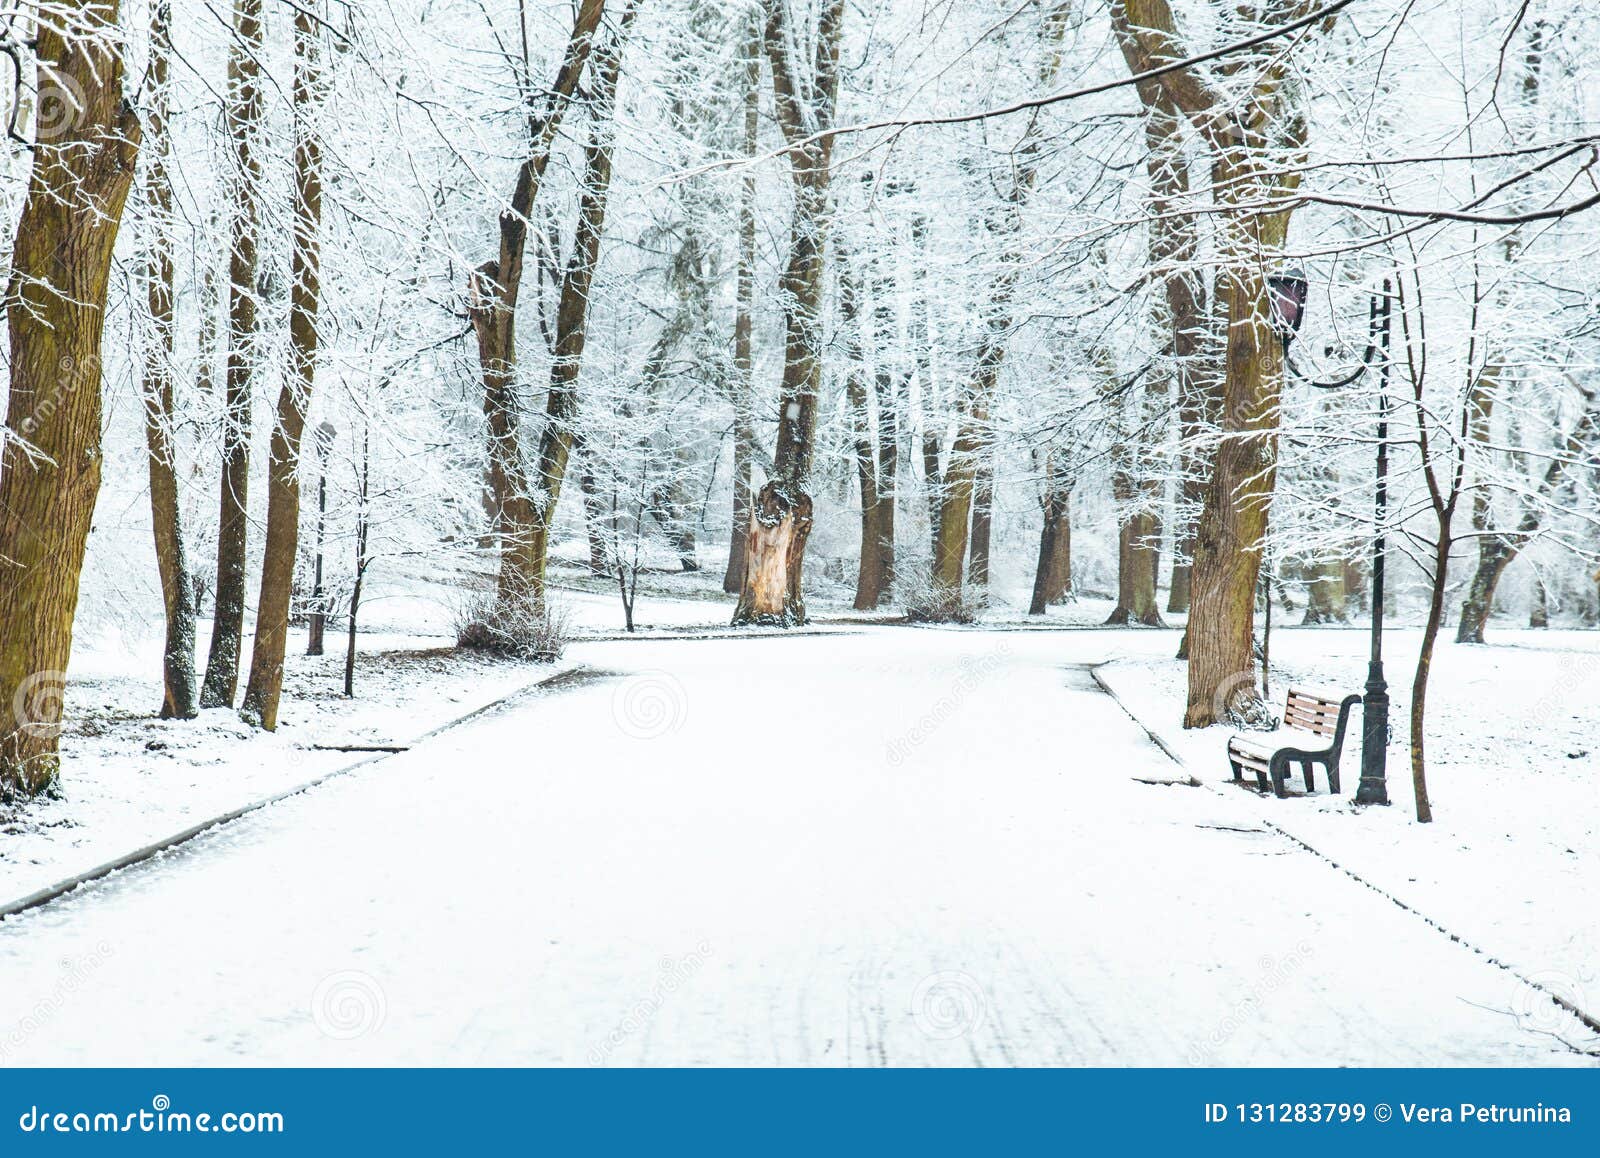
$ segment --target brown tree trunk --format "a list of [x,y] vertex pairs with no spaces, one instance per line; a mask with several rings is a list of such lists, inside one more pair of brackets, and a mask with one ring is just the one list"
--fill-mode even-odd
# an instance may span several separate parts
[[968,581],[972,586],[986,588],[989,584],[995,465],[992,453],[980,463],[974,486],[974,497],[969,554]]
[[592,126],[586,146],[577,224],[571,255],[562,277],[545,420],[541,436],[537,472],[541,497],[527,506],[532,520],[518,536],[520,546],[511,557],[520,572],[514,585],[515,596],[543,608],[547,557],[566,469],[576,433],[578,410],[578,383],[588,332],[588,309],[603,236],[613,167],[612,121],[624,39],[636,8],[631,4],[625,9],[617,32],[594,56],[591,110]]
[[1189,682],[1185,727],[1203,727],[1234,714],[1251,714],[1255,701],[1252,642],[1255,596],[1268,511],[1275,480],[1277,404],[1282,378],[1282,348],[1265,321],[1265,288],[1259,270],[1238,269],[1228,293],[1231,301],[1228,352],[1228,404],[1212,477],[1197,530],[1191,607],[1187,634]]
[[542,100],[527,102],[528,151],[519,168],[510,204],[500,215],[498,255],[476,268],[469,281],[468,313],[477,341],[484,390],[489,488],[497,521],[496,532],[500,553],[497,601],[504,608],[518,609],[539,598],[531,577],[537,573],[540,554],[532,541],[535,513],[522,453],[521,420],[516,389],[515,318],[524,265],[527,227],[557,133],[574,96],[591,52],[606,0],[581,0],[558,73]]
[[304,428],[313,392],[319,338],[317,328],[320,299],[320,239],[323,195],[321,142],[314,121],[321,103],[321,23],[308,8],[296,9],[294,32],[295,69],[293,86],[295,195],[292,246],[289,373],[281,386],[270,444],[267,522],[264,557],[250,670],[242,710],[243,717],[269,731],[276,730],[298,547],[300,504],[299,472]]
[[[814,133],[832,126],[837,102],[839,56],[844,8],[843,0],[828,0],[821,6],[814,38],[801,37],[789,25],[789,6],[780,0],[768,4],[765,45],[772,69],[779,124],[788,143],[794,198],[789,255],[781,286],[785,307],[785,355],[773,476],[759,494],[748,535],[746,581],[732,622],[800,624],[806,620],[802,589],[804,552],[811,524],[812,502],[805,490],[813,457],[817,406],[822,380],[822,299],[832,136],[817,140]],[[794,52],[803,41],[816,45],[807,76],[800,75]]]
[[[960,614],[964,603],[962,573],[969,540],[969,525],[979,462],[992,456],[992,436],[989,425],[991,403],[1012,326],[1012,305],[1023,255],[1015,246],[1022,227],[1024,209],[1037,181],[1039,161],[1038,123],[1031,121],[1017,150],[1016,174],[1007,196],[1004,230],[1012,245],[989,297],[990,313],[970,382],[959,403],[958,429],[940,480],[940,498],[934,548],[930,615],[937,618]],[[1060,73],[1062,39],[1069,24],[1070,4],[1058,3],[1046,16],[1043,29],[1044,57],[1037,74],[1041,85],[1048,88]]]
[[841,245],[838,255],[843,342],[849,367],[846,374],[846,398],[853,437],[857,477],[861,500],[860,521],[860,545],[854,609],[872,610],[877,608],[885,587],[884,560],[881,538],[881,500],[878,487],[878,454],[873,435],[859,333],[860,319],[856,285],[848,255]]
[[1070,522],[1071,482],[1059,465],[1059,456],[1054,454],[1046,470],[1046,487],[1043,503],[1043,522],[1035,579],[1030,606],[1030,615],[1044,615],[1050,604],[1058,601],[1069,592],[1071,584],[1071,526]]
[[[739,216],[739,253],[734,340],[735,390],[733,440],[732,516],[728,562],[722,586],[726,593],[737,594],[744,588],[746,553],[752,501],[752,482],[756,444],[754,401],[753,325],[756,251],[756,178],[753,164],[743,179]],[[745,46],[744,155],[752,159],[758,152],[762,33],[762,21],[753,13]]]
[[877,289],[875,311],[876,348],[878,359],[873,381],[877,410],[877,478],[875,538],[880,552],[879,570],[880,574],[879,603],[887,596],[894,582],[896,558],[896,510],[900,454],[899,439],[900,392],[896,387],[896,378],[884,355],[892,337],[893,317],[888,301],[888,287],[880,280]]
[[246,600],[250,423],[258,325],[258,235],[262,214],[262,166],[256,147],[265,114],[260,72],[264,38],[261,0],[236,0],[227,95],[228,135],[233,152],[232,215],[230,234],[229,291],[229,325],[226,367],[216,573],[212,630],[201,698],[202,708],[232,706],[236,694],[243,639],[243,620]]
[[1449,531],[1449,519],[1447,514],[1441,520],[1434,560],[1429,611],[1413,679],[1410,713],[1410,752],[1418,823],[1429,823],[1432,819],[1425,773],[1425,720],[1426,698],[1433,654],[1442,622],[1449,557],[1452,541]]
[[[72,40],[59,31],[66,21],[38,21],[35,28],[38,139],[10,259],[12,271],[6,297],[9,338],[9,393],[0,472],[0,795],[33,795],[53,789],[59,773],[58,747],[64,687],[83,560],[101,476],[101,342],[113,249],[134,172],[140,133],[139,120],[123,100],[123,61],[117,39],[118,4],[113,0],[68,3]],[[76,111],[65,125],[54,124],[42,115],[50,104]]]
[[1490,535],[1478,540],[1478,562],[1461,607],[1456,636],[1456,643],[1485,643],[1484,631],[1489,616],[1492,612],[1495,594],[1500,578],[1518,552],[1518,547],[1504,537]]
[[160,718],[188,719],[198,715],[198,692],[195,669],[196,611],[179,500],[174,433],[176,418],[174,374],[175,274],[171,231],[173,200],[170,168],[170,64],[172,53],[171,0],[156,0],[151,9],[151,38],[145,178],[143,184],[148,218],[144,260],[140,265],[151,334],[143,362],[142,392],[153,532],[165,621]]
[[[1266,60],[1252,75],[1249,93],[1225,92],[1193,67],[1175,68],[1139,85],[1146,108],[1165,101],[1189,119],[1211,149],[1218,204],[1219,289],[1226,294],[1229,320],[1219,444],[1196,534],[1188,631],[1188,701],[1183,726],[1202,728],[1236,713],[1258,714],[1252,645],[1254,595],[1275,474],[1283,359],[1281,340],[1272,328],[1265,283],[1267,263],[1283,250],[1290,210],[1266,213],[1258,205],[1288,197],[1298,186],[1302,169],[1283,158],[1304,152],[1305,125],[1296,88],[1286,85],[1292,62],[1287,52]],[[1167,0],[1112,0],[1113,27],[1128,67],[1137,75],[1188,55]]]
[[1157,585],[1159,564],[1160,520],[1154,512],[1141,510],[1128,516],[1120,524],[1118,538],[1118,602],[1107,621],[1108,625],[1125,626],[1132,624],[1151,626],[1164,626],[1157,599]]

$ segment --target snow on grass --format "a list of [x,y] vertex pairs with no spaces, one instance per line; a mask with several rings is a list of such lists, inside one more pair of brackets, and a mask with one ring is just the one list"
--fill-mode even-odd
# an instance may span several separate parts
[[137,649],[101,651],[81,648],[67,689],[60,798],[0,806],[0,904],[13,901],[217,815],[306,782],[369,755],[334,748],[404,746],[422,734],[566,667],[512,662],[457,652],[444,639],[395,635],[361,635],[354,701],[343,697],[343,637],[329,634],[327,656],[303,656],[303,638],[292,639],[278,732],[266,734],[243,723],[236,711],[215,708],[188,722],[157,720],[159,655],[140,656]]
[[[1386,633],[1392,736],[1388,757],[1389,808],[1356,808],[1350,801],[1360,777],[1360,714],[1354,711],[1344,744],[1341,797],[1330,797],[1320,774],[1316,796],[1255,801],[1257,813],[1442,925],[1591,1013],[1600,1013],[1600,751],[1600,638],[1594,632],[1496,630],[1490,646],[1439,644],[1428,695],[1428,784],[1435,822],[1417,825],[1409,757],[1410,678],[1421,632],[1394,628]],[[1136,715],[1178,751],[1195,777],[1225,787],[1232,778],[1224,749],[1231,728],[1185,731],[1179,726],[1185,697],[1185,665],[1168,657],[1122,658],[1099,672]],[[1359,694],[1365,681],[1368,636],[1360,630],[1286,629],[1272,635],[1274,711],[1279,713],[1289,683],[1317,683]],[[1374,946],[1376,965],[1387,968],[1381,946]]]

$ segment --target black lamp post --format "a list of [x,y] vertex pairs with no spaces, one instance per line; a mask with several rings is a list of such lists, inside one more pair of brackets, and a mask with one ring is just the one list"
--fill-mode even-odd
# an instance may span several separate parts
[[1345,378],[1331,381],[1308,380],[1295,369],[1286,352],[1302,322],[1309,287],[1305,275],[1296,267],[1267,277],[1274,327],[1284,340],[1286,371],[1321,389],[1339,389],[1354,382],[1376,363],[1379,375],[1379,399],[1374,503],[1375,515],[1372,561],[1371,639],[1368,676],[1363,699],[1361,778],[1354,800],[1359,804],[1389,804],[1386,779],[1389,705],[1382,655],[1382,637],[1385,597],[1386,519],[1388,463],[1387,444],[1389,415],[1388,392],[1391,332],[1392,282],[1385,278],[1381,292],[1373,294],[1369,308],[1369,342],[1359,367]]
[[326,615],[326,602],[323,589],[323,563],[326,499],[326,480],[328,460],[336,434],[336,428],[325,420],[314,429],[314,444],[319,462],[318,507],[315,536],[314,579],[311,614],[309,623],[307,655],[323,656]]

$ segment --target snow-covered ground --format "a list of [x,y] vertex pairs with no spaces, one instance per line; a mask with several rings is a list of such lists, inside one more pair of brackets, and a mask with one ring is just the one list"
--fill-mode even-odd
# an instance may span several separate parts
[[[1388,761],[1389,808],[1358,809],[1349,801],[1359,779],[1360,715],[1353,712],[1343,763],[1343,795],[1328,797],[1325,783],[1314,796],[1283,801],[1225,788],[1252,803],[1255,812],[1591,1014],[1600,1012],[1600,731],[1600,633],[1577,631],[1517,631],[1494,626],[1489,647],[1440,643],[1428,694],[1428,783],[1434,822],[1417,825],[1409,753],[1410,680],[1421,633],[1393,628],[1386,633],[1392,732]],[[1160,733],[1198,778],[1224,786],[1231,776],[1225,756],[1226,727],[1186,733],[1179,726],[1185,683],[1184,664],[1164,655],[1119,660],[1099,672],[1142,721]],[[1276,708],[1287,685],[1298,680],[1360,693],[1365,679],[1368,635],[1360,630],[1288,629],[1272,636]]]
[[[865,629],[825,637],[579,642],[570,655],[602,676],[498,709],[396,756],[215,830],[178,851],[0,925],[0,1045],[12,1063],[1136,1064],[1592,1063],[1557,1040],[1582,1041],[1584,1030],[1535,990],[1259,822],[1262,809],[1315,811],[1316,804],[1138,782],[1171,767],[1136,724],[1091,681],[1089,662],[1167,652],[1172,633]],[[1398,810],[1348,816],[1347,824],[1406,828]]]
[[[0,806],[0,905],[5,905],[208,819],[304,783],[364,758],[362,753],[337,749],[405,746],[423,734],[568,667],[511,662],[454,650],[452,598],[445,592],[413,587],[401,593],[382,593],[364,605],[353,701],[343,696],[344,635],[329,630],[324,657],[305,657],[303,631],[292,632],[279,731],[269,735],[249,727],[230,709],[209,710],[193,721],[159,721],[153,715],[160,702],[160,640],[147,623],[79,633],[65,696],[62,799]],[[727,625],[726,605],[641,594],[637,614],[645,630]],[[561,589],[554,598],[578,634],[610,634],[622,628],[621,603],[600,593]],[[209,623],[201,622],[200,640],[209,639]]]

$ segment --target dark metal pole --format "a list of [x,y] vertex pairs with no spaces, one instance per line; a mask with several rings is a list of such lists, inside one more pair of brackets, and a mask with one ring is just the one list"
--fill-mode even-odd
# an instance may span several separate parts
[[1361,778],[1355,799],[1357,804],[1388,804],[1386,761],[1389,726],[1389,700],[1382,659],[1382,638],[1385,594],[1386,520],[1388,456],[1387,452],[1392,296],[1391,280],[1384,279],[1381,303],[1375,298],[1371,309],[1372,324],[1380,347],[1378,432],[1371,598],[1371,651],[1363,707]]

